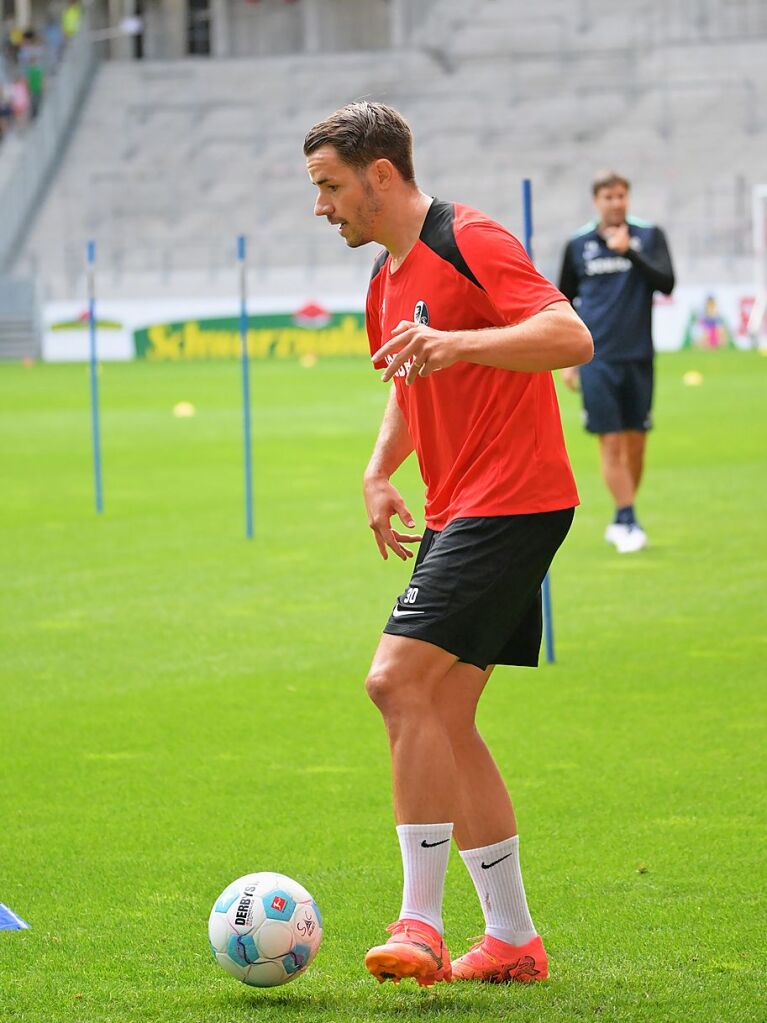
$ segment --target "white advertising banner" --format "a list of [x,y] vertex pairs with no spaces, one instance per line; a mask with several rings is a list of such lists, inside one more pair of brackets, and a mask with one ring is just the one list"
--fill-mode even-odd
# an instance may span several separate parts
[[[99,302],[97,309],[97,356],[104,361],[140,358],[155,361],[237,357],[240,344],[239,309],[233,300],[203,299]],[[368,353],[361,294],[316,298],[298,295],[291,300],[280,299],[279,303],[249,300],[248,345],[252,357],[279,358],[305,355],[362,355]],[[679,286],[671,297],[655,295],[654,334],[657,351],[672,351],[684,348],[748,347],[747,323],[756,296],[753,285]],[[47,361],[84,361],[89,358],[90,328],[85,303],[59,302],[46,305],[44,312],[43,358]]]
[[710,349],[728,347],[748,347],[749,341],[747,330],[749,317],[755,301],[755,285],[702,285],[690,286],[680,285],[669,298],[656,293],[654,307],[654,336],[656,351],[671,351],[688,348]]
[[[136,358],[159,361],[238,357],[240,350],[240,309],[237,300],[200,298],[196,299],[99,301],[96,313],[97,349],[100,360],[128,360]],[[366,354],[367,346],[360,296],[335,295],[323,298],[322,304],[305,296],[282,298],[278,302],[253,299],[248,302],[248,349],[253,357],[292,357],[309,353],[317,355]],[[47,361],[80,361],[89,359],[90,327],[87,305],[70,302],[49,303],[44,310],[43,358]]]

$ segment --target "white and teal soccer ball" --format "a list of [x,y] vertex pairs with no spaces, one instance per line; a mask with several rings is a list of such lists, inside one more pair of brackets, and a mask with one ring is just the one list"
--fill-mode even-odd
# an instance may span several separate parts
[[211,949],[216,960],[221,967],[243,983],[257,987],[271,987],[285,984],[304,973],[315,957],[322,939],[322,920],[318,906],[305,888],[287,876],[278,873],[263,872],[246,875],[229,884],[214,905],[209,918],[208,929]]

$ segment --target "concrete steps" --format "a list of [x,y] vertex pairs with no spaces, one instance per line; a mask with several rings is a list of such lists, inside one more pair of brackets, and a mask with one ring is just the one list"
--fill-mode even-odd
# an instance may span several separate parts
[[[301,148],[305,130],[340,104],[362,96],[380,99],[399,107],[415,127],[417,179],[430,194],[474,204],[518,229],[520,177],[531,176],[535,184],[537,257],[544,268],[557,267],[564,239],[591,214],[589,181],[599,166],[617,166],[634,181],[634,212],[664,224],[683,274],[695,274],[702,227],[730,251],[738,232],[750,237],[749,209],[741,200],[767,164],[767,64],[763,59],[765,37],[736,36],[714,46],[709,30],[719,14],[699,24],[690,11],[718,6],[691,2],[674,6],[673,34],[661,38],[659,27],[670,8],[659,0],[629,0],[620,6],[603,0],[541,0],[532,19],[528,0],[437,0],[410,48],[400,51],[169,62],[113,63],[102,68],[61,171],[27,243],[20,266],[39,266],[50,291],[62,295],[80,273],[85,238],[98,237],[106,273],[124,288],[143,286],[156,273],[160,289],[194,287],[215,269],[215,256],[242,230],[256,240],[260,272],[273,278],[332,277],[348,266],[350,277],[364,279],[372,253],[343,249],[334,233],[312,218],[313,190],[307,180]],[[759,27],[759,8],[754,0],[738,0],[739,18]],[[536,19],[549,19],[549,31],[542,31]]]
[[41,332],[36,288],[32,281],[1,277],[0,282],[0,361],[18,361],[29,358],[36,359],[41,356]]

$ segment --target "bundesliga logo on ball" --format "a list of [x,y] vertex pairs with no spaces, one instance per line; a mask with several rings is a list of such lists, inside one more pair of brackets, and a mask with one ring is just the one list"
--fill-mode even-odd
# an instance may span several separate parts
[[209,918],[208,931],[212,953],[220,966],[241,982],[255,987],[271,987],[285,984],[304,973],[316,955],[322,939],[322,920],[318,906],[305,888],[285,875],[263,872],[246,875],[231,883],[216,901]]

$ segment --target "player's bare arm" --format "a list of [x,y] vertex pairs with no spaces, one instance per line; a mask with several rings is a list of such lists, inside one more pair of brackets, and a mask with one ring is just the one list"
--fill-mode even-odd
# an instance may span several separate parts
[[580,387],[580,381],[578,369],[575,365],[574,366],[566,367],[561,370],[561,378],[566,387],[572,391],[578,391]]
[[407,534],[392,529],[391,520],[395,513],[407,527],[413,528],[416,524],[399,492],[390,482],[390,477],[412,452],[414,447],[407,425],[398,405],[395,393],[392,389],[373,453],[364,475],[363,489],[368,521],[383,559],[388,560],[388,547],[403,561],[413,557],[413,552],[403,545],[420,542],[421,535]]
[[407,365],[406,383],[411,384],[419,374],[423,377],[461,361],[519,372],[539,372],[579,365],[589,361],[593,354],[593,343],[588,330],[567,301],[553,303],[519,324],[477,330],[444,332],[426,325],[403,321],[393,330],[391,339],[372,356],[374,362],[392,357],[381,379],[389,381],[402,366]]

